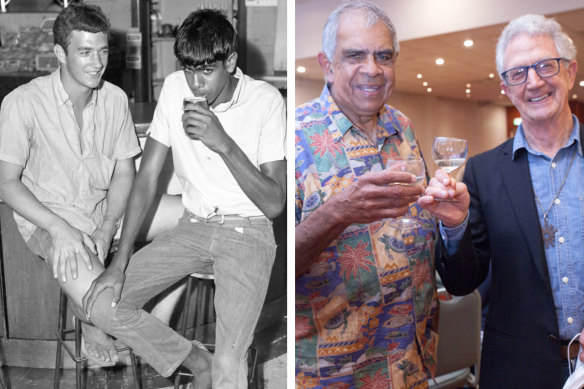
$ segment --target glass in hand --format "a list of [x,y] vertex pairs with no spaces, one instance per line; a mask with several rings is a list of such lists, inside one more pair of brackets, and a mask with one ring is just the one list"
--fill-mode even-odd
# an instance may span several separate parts
[[[425,167],[423,159],[420,157],[411,155],[409,156],[395,156],[387,158],[386,166],[386,170],[401,172],[407,172],[417,177],[417,180],[413,183],[409,184],[401,183],[394,183],[390,185],[417,185],[422,183],[425,177]],[[390,225],[392,227],[400,229],[414,229],[422,226],[422,224],[416,219],[412,217],[409,211],[405,216],[391,220]]]
[[467,141],[465,139],[461,139],[448,137],[435,137],[433,142],[432,151],[432,157],[433,159],[439,167],[449,173],[463,165],[467,157],[468,149]]

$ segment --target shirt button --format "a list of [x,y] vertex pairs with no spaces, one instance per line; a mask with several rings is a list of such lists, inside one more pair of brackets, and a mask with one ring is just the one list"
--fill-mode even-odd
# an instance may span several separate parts
[[556,167],[557,166],[555,162],[552,162],[551,165],[551,167],[555,169]]
[[557,205],[559,205],[561,201],[560,200],[559,198],[558,198],[554,200],[554,203]]
[[563,244],[565,242],[565,238],[563,237],[559,237],[558,241]]
[[571,324],[573,323],[574,319],[571,317],[570,316],[567,320],[568,323]]
[[567,284],[569,280],[569,278],[567,277],[563,277],[562,280],[563,283]]

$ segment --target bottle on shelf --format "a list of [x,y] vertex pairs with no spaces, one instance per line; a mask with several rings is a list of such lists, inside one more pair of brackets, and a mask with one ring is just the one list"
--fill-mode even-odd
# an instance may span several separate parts
[[153,2],[152,5],[150,16],[151,28],[151,36],[157,36],[161,35],[162,31],[161,32],[162,26],[162,16],[159,10],[159,5],[157,2]]

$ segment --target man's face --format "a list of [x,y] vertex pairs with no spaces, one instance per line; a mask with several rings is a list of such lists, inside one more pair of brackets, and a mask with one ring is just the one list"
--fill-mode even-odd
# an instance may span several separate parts
[[219,104],[229,101],[233,95],[227,86],[229,79],[235,67],[237,55],[233,52],[225,62],[217,61],[206,65],[202,65],[195,68],[185,68],[184,72],[186,80],[192,92],[196,96],[206,97],[208,103],[211,107],[215,107]]
[[[520,113],[524,122],[533,125],[541,125],[557,119],[571,112],[568,103],[569,91],[573,86],[577,69],[577,64],[574,60],[567,65],[565,61],[561,61],[559,74],[546,78],[540,78],[531,67],[528,71],[528,77],[525,83],[514,86],[507,86],[503,81],[500,85]],[[521,34],[509,42],[504,54],[504,69],[507,70],[519,66],[528,66],[544,59],[560,57],[551,37],[543,35],[531,37],[525,34]]]
[[332,85],[331,93],[335,101],[352,122],[358,123],[360,118],[370,117],[378,113],[381,108],[390,96],[393,89],[395,73],[394,69],[396,56],[389,30],[381,21],[370,27],[365,27],[364,18],[360,13],[346,12],[340,16],[336,47],[332,62],[328,61],[323,53],[318,57],[325,72],[326,81]]
[[62,81],[67,90],[71,90],[92,89],[96,88],[99,84],[107,66],[109,49],[107,33],[95,33],[74,30],[70,34],[70,40],[66,54],[60,46],[55,46],[55,52],[61,63],[62,73]]

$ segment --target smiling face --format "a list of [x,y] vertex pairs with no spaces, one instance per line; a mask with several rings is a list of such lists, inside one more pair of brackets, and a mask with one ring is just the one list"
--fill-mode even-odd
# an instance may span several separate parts
[[66,51],[59,45],[55,45],[55,53],[61,64],[61,79],[67,93],[71,96],[87,92],[98,87],[107,65],[109,48],[107,34],[103,33],[94,33],[75,30],[70,33],[69,43]]
[[[520,113],[525,127],[533,127],[543,126],[561,122],[571,115],[568,103],[569,92],[574,83],[577,67],[576,61],[560,61],[560,70],[557,75],[547,78],[540,78],[533,69],[529,69],[527,81],[521,85],[513,86],[507,86],[503,81],[500,85]],[[532,36],[521,34],[510,41],[505,50],[504,59],[504,69],[509,69],[519,66],[528,66],[544,59],[560,57],[552,38],[546,35]]]
[[331,93],[337,104],[349,119],[355,124],[364,123],[373,119],[390,96],[393,89],[395,74],[394,68],[396,56],[390,31],[381,21],[370,27],[366,27],[363,14],[349,11],[340,16],[334,58],[330,62],[324,53],[319,53],[319,61],[325,73],[326,81],[331,85]]
[[224,61],[216,61],[208,64],[197,66],[195,69],[185,68],[184,72],[185,78],[189,87],[195,96],[206,97],[208,104],[213,108],[222,103],[229,101],[232,97],[237,82],[231,73],[235,70],[236,64],[237,54],[233,53]]

